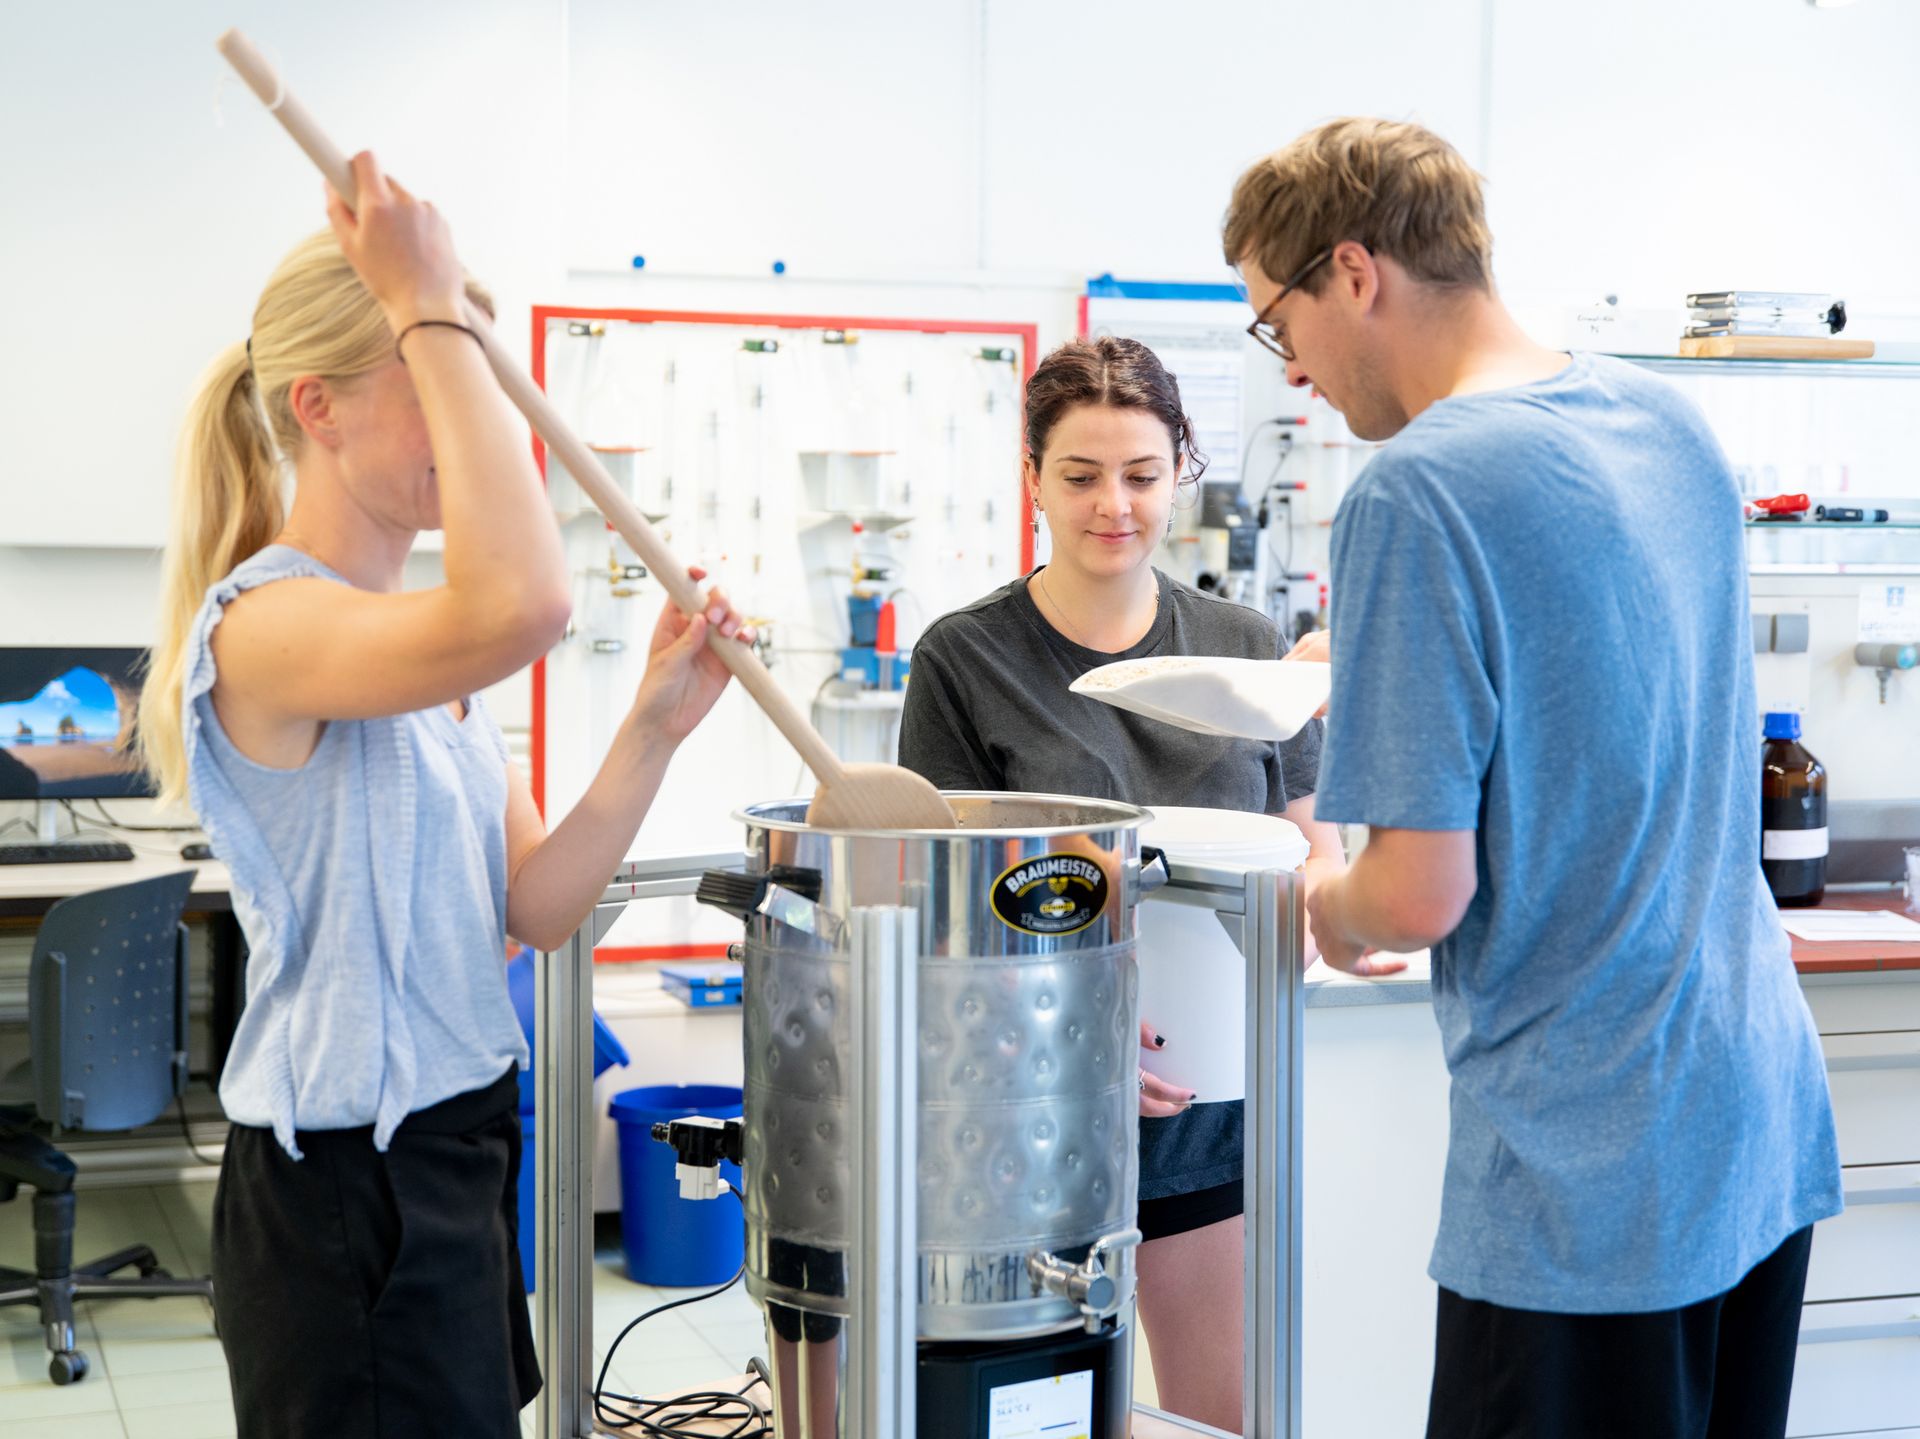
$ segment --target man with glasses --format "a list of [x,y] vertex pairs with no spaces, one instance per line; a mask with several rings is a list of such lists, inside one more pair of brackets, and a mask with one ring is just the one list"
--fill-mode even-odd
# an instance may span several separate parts
[[1840,1210],[1839,1164],[1821,1053],[1759,865],[1758,737],[1739,502],[1730,468],[1700,414],[1664,382],[1620,360],[1546,350],[1526,336],[1495,294],[1478,177],[1446,142],[1415,125],[1345,119],[1320,127],[1251,167],[1235,186],[1223,240],[1257,314],[1249,332],[1334,405],[1361,439],[1388,441],[1343,499],[1331,534],[1334,689],[1317,806],[1322,817],[1369,825],[1369,842],[1348,872],[1316,889],[1311,923],[1327,961],[1359,975],[1376,972],[1371,952],[1433,949],[1433,1003],[1453,1084],[1441,1221],[1429,1271],[1441,1288],[1428,1436],[1538,1435],[1564,1439],[1763,1439],[1784,1433],[1812,1223]]

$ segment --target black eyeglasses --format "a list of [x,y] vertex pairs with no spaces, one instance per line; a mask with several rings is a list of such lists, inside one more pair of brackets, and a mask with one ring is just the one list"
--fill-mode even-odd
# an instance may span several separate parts
[[1293,274],[1247,328],[1247,333],[1282,360],[1291,363],[1297,358],[1289,345],[1282,341],[1269,317],[1283,300],[1316,268],[1330,258],[1334,247],[1330,246],[1318,252]]

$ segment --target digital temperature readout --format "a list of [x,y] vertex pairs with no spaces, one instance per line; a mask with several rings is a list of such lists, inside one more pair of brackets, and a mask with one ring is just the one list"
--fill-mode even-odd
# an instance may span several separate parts
[[990,1392],[988,1439],[1090,1439],[1093,1405],[1093,1373],[1088,1370],[997,1387]]

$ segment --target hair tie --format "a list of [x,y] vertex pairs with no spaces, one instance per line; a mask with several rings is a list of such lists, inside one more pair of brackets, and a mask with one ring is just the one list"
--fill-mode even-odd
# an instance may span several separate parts
[[395,354],[402,364],[406,363],[401,346],[405,338],[415,330],[430,327],[444,328],[458,331],[467,335],[484,350],[485,346],[480,334],[473,328],[460,322],[440,319],[424,319],[415,321],[401,330],[395,339]]

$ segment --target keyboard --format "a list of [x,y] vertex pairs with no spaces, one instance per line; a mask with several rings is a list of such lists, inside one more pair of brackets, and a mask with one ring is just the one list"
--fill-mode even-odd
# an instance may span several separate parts
[[62,843],[44,843],[0,845],[0,865],[19,864],[80,863],[132,861],[135,854],[129,845],[118,841],[71,841]]

